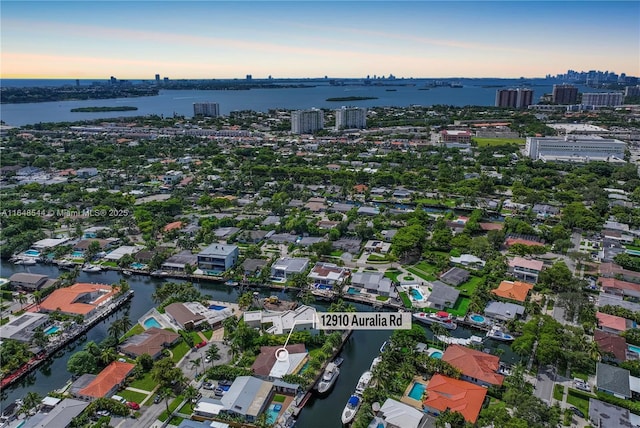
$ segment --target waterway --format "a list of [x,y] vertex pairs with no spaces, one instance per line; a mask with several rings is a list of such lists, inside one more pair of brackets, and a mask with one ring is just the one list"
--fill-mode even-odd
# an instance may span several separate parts
[[[85,340],[79,340],[65,349],[63,354],[42,366],[21,381],[2,391],[0,408],[32,391],[44,395],[51,391],[62,387],[70,379],[71,375],[66,368],[67,359],[88,341],[100,342],[108,335],[108,328],[113,321],[126,314],[134,322],[155,305],[151,297],[156,288],[165,282],[178,280],[155,278],[138,275],[125,278],[135,293],[131,302],[91,329],[87,334]],[[379,353],[380,346],[392,335],[390,331],[354,331],[340,355],[345,360],[341,368],[341,373],[331,393],[324,397],[312,397],[299,416],[298,425],[307,428],[339,427],[341,413],[361,374],[368,369],[372,361]],[[213,300],[236,302],[239,294],[239,288],[209,282],[194,283],[203,294],[210,296]],[[43,274],[55,279],[61,273],[55,266],[47,265],[25,266],[12,264],[6,261],[0,261],[1,277],[8,278],[14,273],[22,272]],[[107,271],[98,273],[80,273],[78,281],[110,284],[118,282],[122,277],[117,271]],[[501,360],[511,364],[515,363],[518,359],[507,344],[490,340],[484,343],[484,347],[493,350],[497,348],[502,349]],[[450,333],[455,337],[467,338],[473,335],[483,335],[481,331],[459,327]],[[362,304],[355,304],[358,311],[371,311],[372,307]],[[424,326],[427,339],[434,340],[432,332]],[[314,305],[320,310],[326,310],[325,302]],[[293,298],[282,292],[281,296],[282,300]],[[260,293],[264,296],[272,294],[271,290]]]
[[[154,115],[169,117],[175,114],[188,117],[193,117],[193,102],[219,102],[221,115],[227,115],[232,111],[249,110],[265,112],[271,109],[339,108],[344,105],[363,107],[388,106],[405,107],[413,105],[494,106],[496,90],[501,88],[528,87],[534,90],[534,104],[544,94],[551,94],[553,85],[561,82],[551,79],[529,79],[525,81],[517,79],[454,79],[462,84],[462,88],[453,88],[446,86],[429,88],[425,86],[431,79],[391,81],[384,84],[411,84],[416,86],[393,86],[394,91],[387,91],[388,86],[332,86],[325,82],[313,82],[314,87],[237,90],[161,90],[157,96],[94,100],[84,100],[0,105],[1,119],[9,126],[23,126],[29,124],[52,122],[71,122],[109,118]],[[137,111],[116,112],[72,113],[72,108],[97,106],[137,106]],[[376,97],[368,100],[335,102],[325,101],[333,97]],[[577,85],[579,92],[597,92],[598,90]],[[6,80],[7,84],[14,86],[20,82]],[[32,85],[38,81],[28,81]]]

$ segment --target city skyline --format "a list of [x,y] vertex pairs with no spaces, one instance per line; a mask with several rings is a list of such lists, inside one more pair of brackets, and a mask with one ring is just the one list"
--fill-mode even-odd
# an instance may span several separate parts
[[360,78],[369,75],[406,77],[540,77],[568,70],[606,70],[640,76],[640,3],[627,1],[617,2],[508,2],[362,1],[340,2],[248,2],[100,1],[40,2],[8,0],[2,2],[2,46],[0,70],[3,78],[57,78],[102,79],[109,75],[124,79],[152,79],[156,74],[173,79],[243,78],[250,74],[254,79],[320,77]]

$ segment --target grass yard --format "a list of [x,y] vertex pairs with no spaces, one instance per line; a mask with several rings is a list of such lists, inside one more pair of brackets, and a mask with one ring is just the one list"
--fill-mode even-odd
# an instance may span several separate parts
[[468,297],[472,296],[475,291],[478,287],[485,279],[481,277],[471,276],[469,280],[457,287],[460,291],[462,295]]
[[152,391],[158,384],[151,378],[151,372],[146,372],[143,377],[132,382],[129,386],[139,389],[148,391]]
[[397,278],[400,273],[401,272],[395,269],[387,269],[384,275],[386,277],[390,279],[395,282],[399,282]]
[[184,341],[180,341],[179,343],[172,348],[171,347],[172,356],[172,360],[176,363],[178,362],[189,352],[190,348]]
[[523,138],[472,138],[477,143],[479,147],[492,146],[509,145],[507,144],[525,145],[525,139]]
[[124,398],[128,401],[130,401],[135,402],[139,404],[141,403],[147,398],[148,394],[145,394],[134,391],[126,390],[126,389],[119,392],[118,391],[118,395],[122,396]]
[[464,297],[459,297],[456,302],[453,308],[447,309],[446,312],[450,313],[456,316],[460,316],[461,317],[467,315],[468,309],[471,299]]
[[435,281],[436,279],[435,275],[433,275],[417,269],[413,267],[408,267],[407,270],[408,271],[414,275],[415,275],[426,281]]
[[279,395],[275,395],[273,399],[273,402],[282,403],[286,400],[286,397],[278,394]]
[[127,338],[131,336],[139,334],[144,332],[145,330],[143,326],[139,324],[136,324],[127,332],[120,338],[120,342]]
[[340,257],[343,253],[343,251],[341,250],[335,250],[330,253],[330,256],[335,257]]
[[555,400],[562,401],[563,396],[564,392],[565,386],[560,384],[555,384],[554,387],[553,393],[553,397]]
[[203,335],[207,338],[208,341],[210,341],[213,335],[213,330],[206,330],[202,331]]
[[569,388],[568,390],[567,403],[571,404],[581,410],[585,415],[589,415],[589,398],[597,398],[590,394],[585,393],[575,389]]
[[189,415],[191,415],[193,412],[193,404],[188,402],[178,410],[178,413]]
[[571,373],[571,377],[574,378],[578,378],[584,380],[585,382],[588,381],[588,374],[584,373],[581,373],[576,371],[572,371]]
[[199,332],[193,331],[192,331],[189,333],[192,338],[194,344],[196,344],[202,342],[202,339],[198,333]]
[[399,295],[403,303],[406,308],[412,308],[412,304],[407,294],[407,292],[400,292]]
[[[183,396],[179,395],[169,404],[169,411],[172,412],[181,404],[184,398]],[[170,415],[166,413],[166,408],[161,414],[158,419],[163,422],[167,420],[169,416]]]
[[390,298],[387,296],[376,296],[376,300],[380,301],[384,301],[383,302],[388,300]]
[[388,262],[389,260],[387,256],[386,255],[370,254],[367,259],[368,262]]

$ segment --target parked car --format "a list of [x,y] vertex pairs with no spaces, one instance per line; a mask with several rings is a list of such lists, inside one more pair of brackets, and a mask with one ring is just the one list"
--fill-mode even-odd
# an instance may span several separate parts
[[576,388],[584,391],[591,392],[591,389],[588,383],[583,380],[578,378],[574,378],[574,384]]
[[158,404],[161,400],[161,396],[159,394],[155,396],[153,402],[155,403],[153,404]]
[[205,341],[203,341],[198,343],[194,346],[199,349],[205,346],[208,343]]
[[134,410],[138,410],[140,409],[140,405],[138,403],[134,402],[127,402],[127,406],[130,408]]
[[221,380],[218,382],[219,386],[230,386],[234,383],[232,381],[228,380]]
[[584,413],[579,409],[576,407],[573,406],[569,408],[576,416],[583,418],[585,417]]
[[213,390],[214,388],[213,384],[210,382],[206,382],[203,384],[203,388],[209,390]]
[[100,410],[96,412],[96,415],[101,416],[110,416],[110,412],[106,410]]

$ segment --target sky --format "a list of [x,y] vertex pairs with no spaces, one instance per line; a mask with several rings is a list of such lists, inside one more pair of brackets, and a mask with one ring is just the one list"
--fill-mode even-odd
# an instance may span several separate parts
[[640,77],[640,1],[417,1],[155,1],[23,1],[1,0],[0,5],[0,78],[57,78],[88,79],[116,77],[120,79],[153,79],[156,74],[173,79],[243,78],[250,73],[254,79],[267,78],[339,77],[354,78],[393,75],[397,77],[542,77],[568,71],[607,70]]

